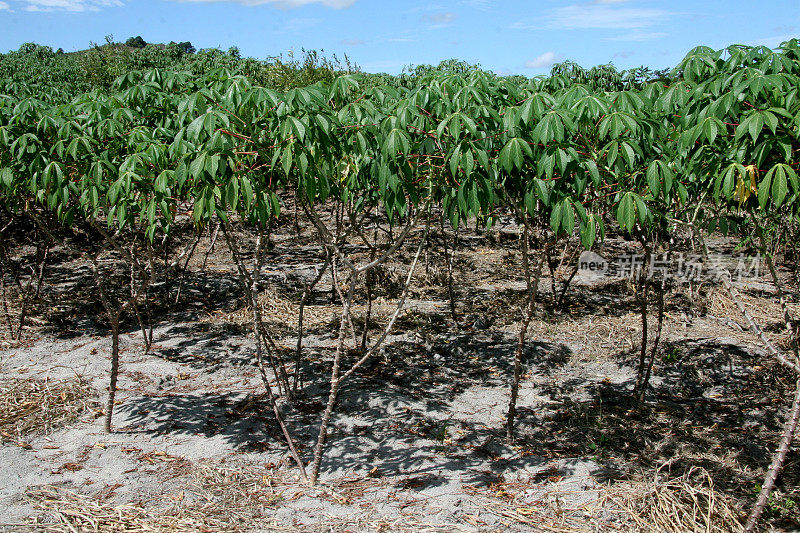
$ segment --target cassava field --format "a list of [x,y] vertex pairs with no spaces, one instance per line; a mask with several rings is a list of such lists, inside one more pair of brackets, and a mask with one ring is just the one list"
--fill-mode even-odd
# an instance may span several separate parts
[[0,57],[0,529],[11,531],[431,531],[791,531],[800,527],[800,458],[794,443],[800,417],[798,218],[800,127],[800,45],[793,39],[775,50],[763,47],[695,48],[669,73],[557,64],[548,78],[502,77],[455,61],[400,76],[375,76],[311,55],[297,62],[259,62],[221,51],[147,47],[137,51],[111,43],[72,58],[32,44]]

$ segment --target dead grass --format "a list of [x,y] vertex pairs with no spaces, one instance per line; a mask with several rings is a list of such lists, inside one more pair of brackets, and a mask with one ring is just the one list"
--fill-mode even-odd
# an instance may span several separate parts
[[[25,494],[39,512],[33,527],[56,532],[131,532],[135,533],[245,531],[271,531],[340,532],[348,531],[447,532],[483,529],[488,525],[477,515],[464,514],[453,524],[429,524],[413,514],[394,516],[377,516],[369,510],[346,517],[329,516],[319,524],[280,523],[273,518],[274,510],[285,502],[306,495],[324,499],[340,505],[361,508],[378,486],[391,480],[364,478],[346,478],[310,489],[293,479],[283,479],[281,470],[270,465],[265,468],[212,462],[194,465],[193,482],[187,490],[191,496],[165,497],[166,505],[146,507],[140,504],[113,505],[96,498],[51,486],[31,489]],[[481,510],[496,516],[499,522],[493,530],[524,530],[568,533],[614,531],[685,533],[694,532],[733,532],[742,530],[741,509],[734,500],[716,489],[708,472],[695,467],[682,476],[669,479],[661,469],[651,478],[641,481],[622,482],[598,491],[599,497],[579,505],[570,506],[571,494],[557,488],[545,491],[533,501],[525,501],[515,496],[513,484],[490,487],[489,492],[477,489],[464,491],[481,501]]]
[[[268,288],[259,297],[259,304],[264,322],[271,329],[278,329],[285,332],[296,331],[298,326],[299,310],[299,299],[295,300],[288,298],[273,288]],[[304,329],[308,331],[330,324],[340,311],[340,307],[335,305],[306,305],[304,309]],[[203,321],[217,323],[222,322],[231,323],[244,329],[250,328],[252,319],[252,307],[248,305],[234,311],[215,313],[206,317]]]
[[[263,319],[267,327],[273,331],[282,334],[295,335],[298,327],[299,311],[299,298],[295,300],[289,298],[273,288],[268,288],[259,297],[259,303]],[[337,304],[315,305],[306,304],[304,308],[304,331],[308,332],[324,328],[336,330],[341,311],[341,306]],[[250,328],[252,319],[252,309],[249,305],[231,312],[211,314],[204,320],[210,322],[225,322],[234,324],[244,329]],[[395,303],[379,298],[373,303],[372,314],[372,320],[378,320],[389,317],[394,310]],[[353,304],[352,309],[352,314],[355,319],[366,314],[367,306],[363,304]]]
[[657,531],[668,533],[704,532],[713,533],[729,533],[743,530],[743,510],[734,499],[717,490],[709,472],[699,467],[693,467],[680,477],[669,478],[659,469],[650,477],[640,482],[619,483],[607,493],[606,498],[612,507],[619,509],[632,526],[629,530],[646,532]]
[[[606,315],[588,314],[576,319],[571,318],[555,321],[539,319],[532,321],[529,331],[532,338],[556,338],[562,342],[579,344],[582,348],[574,355],[580,359],[586,360],[602,358],[638,348],[641,341],[641,319],[639,313],[633,310],[622,315]],[[739,309],[723,288],[712,287],[705,296],[707,305],[706,310],[709,317],[717,320],[728,326],[728,335],[747,343],[757,340],[751,334]],[[776,297],[749,294],[742,292],[741,297],[744,304],[756,321],[779,346],[788,347],[789,338],[783,326],[782,311],[780,304]],[[663,338],[669,338],[669,332],[676,322],[676,318],[668,311],[665,315]],[[655,331],[657,319],[651,307],[648,323],[651,334]],[[787,305],[794,317],[800,314],[800,305],[791,303]]]
[[[783,327],[783,313],[779,301],[775,296],[771,297],[757,296],[741,291],[740,294],[742,302],[761,328],[767,328],[772,326],[774,336],[782,341],[786,340],[787,335]],[[731,320],[738,323],[746,330],[746,324],[740,310],[724,289],[719,287],[713,287],[707,295],[708,313],[718,318]],[[797,316],[800,311],[800,305],[790,303],[786,305],[793,316]]]
[[[588,360],[612,356],[621,352],[633,349],[638,346],[641,341],[641,321],[638,314],[632,312],[619,316],[591,316],[577,320],[567,319],[556,322],[549,322],[545,320],[534,320],[530,326],[530,338],[548,338],[557,339],[563,343],[578,343],[582,348],[573,355],[581,360]],[[655,320],[651,320],[652,326],[655,327]]]
[[27,342],[40,336],[45,328],[47,322],[36,316],[27,316],[25,322],[25,326],[22,333],[22,338],[18,340],[10,333],[8,326],[8,319],[10,318],[14,328],[18,328],[19,312],[17,307],[12,307],[8,310],[10,316],[5,318],[0,321],[0,350],[6,350],[17,347]]
[[46,378],[4,379],[0,382],[0,442],[15,442],[25,447],[24,438],[33,434],[48,433],[77,419],[85,412],[99,409],[99,402],[95,399],[93,391],[79,376],[68,380],[51,380]]
[[237,531],[223,524],[211,522],[207,517],[181,511],[177,508],[156,510],[148,509],[136,504],[112,505],[101,502],[96,499],[52,486],[46,486],[27,491],[26,495],[32,501],[35,508],[43,512],[42,516],[36,517],[35,525],[46,531],[70,533],[85,532],[112,532],[155,533],[163,532],[188,533],[218,531]]

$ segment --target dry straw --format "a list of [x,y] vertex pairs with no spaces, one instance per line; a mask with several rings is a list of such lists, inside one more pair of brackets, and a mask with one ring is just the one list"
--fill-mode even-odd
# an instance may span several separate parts
[[24,446],[23,438],[31,434],[48,433],[77,419],[85,412],[97,409],[99,406],[90,387],[79,377],[66,380],[53,380],[46,378],[27,378],[5,379],[0,382],[0,442],[14,441]]
[[[48,486],[28,490],[27,496],[39,513],[34,527],[56,532],[130,532],[135,533],[251,531],[296,531],[317,532],[346,531],[445,532],[482,530],[541,531],[568,533],[613,531],[683,533],[696,532],[717,533],[742,531],[741,511],[732,498],[717,491],[708,471],[696,467],[675,478],[664,477],[663,468],[644,481],[621,482],[599,491],[598,497],[579,505],[569,505],[574,496],[568,491],[556,489],[545,492],[534,501],[525,501],[504,492],[502,497],[475,489],[464,492],[481,503],[482,515],[488,513],[498,518],[493,530],[477,515],[464,514],[454,523],[426,524],[425,517],[408,514],[385,516],[363,507],[373,490],[390,479],[348,478],[311,488],[284,477],[281,469],[217,463],[199,463],[193,470],[193,482],[185,495],[163,499],[169,504],[150,506],[130,503],[118,505],[56,487]],[[308,524],[278,522],[273,518],[277,507],[304,495],[360,510],[347,516],[318,516],[319,522]]]
[[731,533],[743,530],[742,511],[734,499],[717,490],[710,474],[703,468],[693,467],[681,476],[672,478],[662,479],[662,466],[655,474],[641,482],[619,484],[609,491],[606,497],[611,505],[621,510],[632,526],[628,531],[675,533],[701,532],[712,533]]
[[185,533],[224,531],[222,524],[208,522],[207,518],[176,510],[161,509],[160,512],[137,505],[131,504],[113,506],[73,492],[49,486],[28,490],[27,495],[37,509],[44,511],[44,515],[37,518],[37,524],[48,531],[68,533],[87,532],[111,532],[156,533],[164,532]]

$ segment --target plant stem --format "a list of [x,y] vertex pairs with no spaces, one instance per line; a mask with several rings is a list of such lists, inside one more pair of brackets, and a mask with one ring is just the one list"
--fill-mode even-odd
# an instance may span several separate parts
[[544,262],[547,256],[547,249],[550,243],[545,243],[545,249],[539,253],[539,260],[532,279],[529,256],[529,229],[526,223],[523,228],[522,251],[522,259],[526,283],[527,303],[520,327],[514,361],[514,372],[511,386],[509,403],[506,424],[506,437],[509,442],[513,442],[516,413],[516,406],[522,367],[522,360],[524,353],[524,347],[527,330],[534,314],[539,282]]
[[328,268],[330,264],[332,256],[326,249],[325,261],[322,266],[317,272],[314,279],[306,286],[301,297],[298,313],[298,334],[295,355],[295,365],[292,390],[294,395],[297,395],[300,373],[300,368],[304,330],[303,331],[304,319],[304,312],[305,306],[312,293],[314,288],[321,279]]
[[[347,371],[340,375],[342,357],[344,353],[347,330],[346,323],[359,273],[364,270],[354,268],[350,280],[350,284],[347,292],[344,296],[338,340],[331,373],[330,390],[326,407],[320,425],[309,481],[312,486],[317,483],[324,447],[327,437],[327,431],[341,384],[363,365],[378,349],[386,339],[404,306],[409,290],[412,278],[427,238],[430,222],[428,217],[424,235],[420,242],[413,260],[408,272],[403,291],[393,314],[381,335],[366,352],[363,356],[354,363]],[[370,264],[373,268],[382,263],[373,260]],[[398,239],[406,237],[401,235]]]
[[800,420],[800,378],[796,384],[795,396],[790,414],[784,427],[784,431],[778,448],[762,485],[762,489],[752,510],[745,527],[745,532],[752,532],[766,505],[782,468],[794,437]]

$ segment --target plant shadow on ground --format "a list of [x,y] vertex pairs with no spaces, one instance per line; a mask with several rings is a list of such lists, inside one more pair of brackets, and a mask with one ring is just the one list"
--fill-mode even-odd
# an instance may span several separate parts
[[[608,355],[605,361],[626,378],[611,382],[594,375],[555,334],[527,343],[524,357],[526,381],[536,391],[536,402],[519,406],[517,447],[505,445],[503,425],[515,346],[515,336],[497,329],[517,323],[525,286],[511,282],[483,290],[487,268],[472,270],[469,262],[459,264],[458,310],[462,318],[484,317],[492,328],[456,330],[443,311],[404,313],[397,322],[392,341],[346,384],[340,395],[322,470],[327,477],[375,469],[383,475],[413,475],[426,486],[446,484],[455,476],[468,483],[491,484],[502,474],[542,470],[550,461],[589,457],[603,467],[593,473],[597,479],[618,479],[650,472],[668,462],[675,476],[701,465],[711,473],[718,488],[749,502],[780,436],[792,379],[762,356],[712,338],[664,342],[645,404],[638,404],[631,397],[638,354],[631,351]],[[131,396],[117,411],[128,430],[158,434],[218,436],[238,451],[285,455],[285,444],[263,393],[164,393],[159,396]],[[237,279],[219,242],[213,267],[201,272],[195,265],[186,276],[179,305],[183,322],[167,324],[164,334],[179,339],[176,344],[154,348],[154,355],[210,373],[229,366],[252,372],[252,348],[244,343],[249,328],[221,322],[191,323],[197,315],[242,308],[243,298]],[[105,318],[98,304],[91,269],[84,262],[50,266],[47,299],[59,303],[50,323],[59,336],[88,332],[106,333]],[[282,413],[296,437],[303,457],[309,461],[328,385],[335,321],[307,332],[325,339],[304,351],[301,373],[306,379],[299,402],[280,401]],[[540,284],[540,301],[549,321],[566,324],[585,314],[619,317],[636,310],[629,286],[623,281],[593,287],[570,286],[565,311],[552,307],[549,280]],[[278,285],[283,295],[296,295],[297,289],[319,263],[319,248],[311,244],[288,256],[278,238],[264,282]],[[777,487],[788,500],[800,500],[800,461],[791,453]],[[168,295],[174,295],[175,285],[163,284],[152,289],[157,296],[152,309],[154,319],[174,317]],[[491,275],[505,281],[520,279],[517,265]],[[445,287],[425,287],[425,295],[447,301]],[[331,291],[317,290],[311,301],[326,304]],[[408,263],[405,255],[392,264]]]
[[[589,373],[558,340],[527,343],[524,358],[526,379],[539,378],[534,386],[540,402],[519,407],[517,448],[506,445],[503,425],[516,340],[513,334],[494,331],[454,330],[442,313],[413,313],[405,314],[396,325],[394,338],[345,384],[339,398],[322,466],[323,477],[375,471],[388,476],[411,476],[426,487],[448,484],[455,475],[465,483],[488,485],[505,475],[543,470],[553,461],[587,457],[601,466],[592,473],[597,480],[628,478],[670,463],[669,471],[677,476],[699,465],[711,473],[719,489],[745,500],[750,499],[777,442],[791,381],[786,373],[739,346],[712,339],[691,339],[664,343],[645,403],[633,402],[632,393],[638,350],[619,353],[606,362],[625,378],[611,383]],[[220,395],[133,398],[123,406],[132,425],[141,424],[145,431],[219,435],[242,451],[284,454],[284,444],[264,395]],[[296,436],[303,458],[310,460],[319,418],[326,398],[332,346],[306,349],[301,372],[307,381],[297,403],[281,402],[284,417]],[[207,331],[158,355],[212,371],[223,365],[241,366],[252,364],[251,350],[219,351],[227,338],[243,332],[213,323]],[[795,500],[800,462],[790,457],[778,488]],[[190,351],[205,358],[180,359]],[[346,363],[351,363],[359,352],[349,353]]]
[[[455,477],[472,484],[492,484],[501,475],[544,467],[545,459],[506,446],[501,421],[467,414],[464,409],[481,406],[459,404],[459,396],[473,386],[491,392],[488,409],[501,413],[507,405],[506,382],[510,374],[514,348],[513,339],[499,334],[455,335],[431,347],[411,342],[394,342],[348,381],[339,397],[322,466],[324,477],[356,472],[365,474],[374,468],[382,475],[415,475],[428,487],[446,483]],[[264,394],[169,394],[158,397],[132,397],[118,409],[127,430],[211,436],[220,436],[239,451],[285,453],[284,443]],[[327,394],[328,362],[321,351],[307,363],[303,374],[316,378],[304,387],[301,400],[295,403],[281,402],[282,414],[297,439],[299,447],[306,460],[310,459],[324,400]],[[536,343],[526,348],[525,361],[539,372],[548,372],[547,368],[564,365],[570,356],[564,346]],[[453,408],[464,416],[453,417]]]
[[[220,312],[230,312],[245,307],[245,297],[239,278],[227,247],[220,236],[209,256],[198,246],[184,273],[183,268],[185,259],[178,260],[177,265],[165,271],[162,265],[158,267],[155,282],[147,289],[147,308],[143,299],[140,303],[140,312],[149,314],[149,322],[155,325],[190,319],[194,320]],[[50,252],[42,294],[36,311],[45,318],[50,333],[62,339],[87,334],[106,334],[109,328],[106,315],[99,298],[91,264],[77,250],[88,245],[77,238],[72,238]],[[279,242],[265,253],[265,266],[262,272],[262,287],[270,286],[298,301],[304,283],[314,275],[314,269],[322,263],[320,246],[313,244],[298,247]],[[129,292],[130,271],[113,251],[101,261],[102,278],[108,292],[115,297],[124,298]],[[253,240],[253,236],[242,228],[237,228],[232,235],[242,249],[241,256],[249,268],[252,261],[252,246],[245,244]],[[183,227],[172,246],[177,253],[193,244],[194,235]],[[131,311],[122,315],[122,328],[137,328],[136,317]],[[210,246],[210,236],[203,236],[202,245]]]
[[253,353],[245,343],[247,331],[237,324],[227,323],[189,322],[171,326],[159,331],[159,336],[168,339],[177,338],[182,340],[168,346],[157,344],[152,347],[151,353],[168,361],[180,363],[187,365],[194,369],[200,369],[206,372],[213,372],[225,366],[238,367],[245,367],[253,364]]
[[[669,356],[658,364],[644,404],[632,398],[633,379],[617,384],[599,381],[569,380],[549,389],[552,402],[544,408],[521,416],[524,444],[531,452],[546,457],[583,456],[593,458],[620,478],[654,471],[667,463],[670,475],[682,475],[698,465],[711,473],[716,487],[747,502],[752,499],[778,442],[786,414],[786,399],[795,385],[789,373],[770,360],[744,350],[738,346],[710,339],[691,339],[667,344],[664,351]],[[777,487],[795,502],[800,495],[800,461],[790,456]],[[576,387],[588,385],[590,401],[574,401]],[[634,368],[637,353],[621,354],[621,362]],[[796,528],[799,516],[786,518]]]

